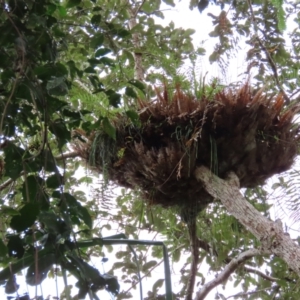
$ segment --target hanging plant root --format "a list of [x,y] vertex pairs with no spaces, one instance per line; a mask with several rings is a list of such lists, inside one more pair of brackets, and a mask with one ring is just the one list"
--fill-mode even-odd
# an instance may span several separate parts
[[239,178],[241,187],[253,187],[264,183],[267,178],[290,168],[297,153],[299,138],[299,125],[292,120],[297,112],[296,107],[284,110],[284,100],[282,95],[270,96],[261,90],[253,94],[249,85],[247,84],[235,91],[228,89],[216,93],[211,97],[204,96],[200,99],[196,99],[176,88],[173,96],[170,100],[166,91],[161,94],[157,92],[157,99],[151,102],[139,101],[139,118],[140,126],[135,125],[124,115],[120,115],[113,121],[116,128],[116,140],[112,139],[102,128],[88,135],[82,130],[76,130],[73,146],[80,156],[86,160],[91,167],[96,169],[110,180],[124,187],[140,189],[149,204],[159,204],[165,207],[176,205],[197,205],[199,211],[213,200],[196,180],[193,175],[194,169],[201,165],[208,167],[219,177],[224,178],[229,171],[234,171]]

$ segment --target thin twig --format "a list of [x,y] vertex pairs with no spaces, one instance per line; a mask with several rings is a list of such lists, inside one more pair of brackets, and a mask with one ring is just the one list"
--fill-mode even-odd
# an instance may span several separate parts
[[246,272],[255,274],[269,281],[276,282],[279,280],[281,279],[277,278],[267,275],[264,273],[260,271],[247,266],[243,266],[243,268]]
[[264,291],[273,290],[277,290],[278,288],[278,286],[271,286],[266,288],[253,291],[246,292],[242,292],[237,294],[235,294],[226,298],[226,299],[235,298],[233,299],[241,298],[245,299],[248,296],[263,292]]

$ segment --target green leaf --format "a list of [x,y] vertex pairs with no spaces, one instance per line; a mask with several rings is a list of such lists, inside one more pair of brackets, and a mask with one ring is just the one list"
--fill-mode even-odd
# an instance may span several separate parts
[[108,90],[103,92],[107,95],[109,102],[109,104],[115,107],[119,107],[118,106],[120,103],[121,95],[117,93],[112,90]]
[[74,79],[79,70],[78,70],[74,61],[72,60],[71,60],[67,62],[67,64],[69,68],[70,77],[73,79]]
[[93,226],[93,222],[90,214],[87,208],[82,206],[79,202],[77,202],[78,204],[76,208],[78,215],[79,219],[80,218],[91,230]]
[[117,278],[108,274],[102,274],[104,275],[100,275],[105,279],[105,282],[106,290],[114,295],[117,295],[119,293],[120,287],[119,282],[118,284]]
[[59,15],[62,17],[66,17],[67,13],[66,8],[62,6],[58,6],[57,8],[59,12]]
[[80,5],[81,1],[82,0],[68,0],[67,5],[66,3],[66,8],[70,8]]
[[157,293],[158,289],[161,288],[165,280],[163,279],[159,279],[153,284],[152,291],[153,293]]
[[99,59],[99,62],[105,65],[112,66],[116,65],[115,64],[115,61],[112,59],[107,57],[103,57]]
[[116,35],[121,38],[126,39],[124,38],[129,37],[131,36],[131,32],[123,28],[116,30]]
[[39,199],[39,195],[44,192],[43,187],[44,189],[44,180],[37,176],[32,175],[28,176],[23,184],[22,189],[23,202],[30,202],[34,203],[38,201]]
[[12,217],[10,224],[11,228],[19,232],[23,231],[33,225],[36,220],[39,213],[39,205],[36,203],[26,203],[20,210],[20,215],[19,215]]
[[59,188],[62,184],[62,180],[61,176],[57,174],[52,174],[54,175],[49,176],[46,181],[46,184],[48,188],[52,188],[54,189]]
[[137,98],[137,95],[133,88],[129,87],[126,87],[125,92],[126,95],[133,98]]
[[63,96],[67,94],[68,92],[68,87],[65,81],[65,77],[55,77],[48,81],[46,87],[48,91],[49,94],[55,96]]
[[87,60],[93,67],[96,65],[101,63],[99,59],[92,58]]
[[128,110],[125,112],[127,116],[132,122],[135,126],[139,127],[141,126],[141,122],[139,116],[137,112],[133,110]]
[[94,67],[90,66],[86,68],[83,70],[85,73],[92,73],[96,74],[97,73],[94,69]]
[[116,140],[116,129],[110,122],[106,116],[102,121],[102,124],[104,132],[109,135],[112,139]]
[[[26,283],[32,286],[39,285],[45,279],[53,264],[54,264],[58,261],[57,260],[56,256],[52,253],[48,253],[48,254],[38,258],[37,263],[36,261],[28,268],[26,276]],[[38,271],[38,274],[35,272]]]
[[60,217],[53,212],[51,211],[42,211],[39,216],[39,218],[40,222],[44,225],[48,233],[54,234],[55,236],[60,235],[61,235],[67,238],[70,232],[70,229],[69,229],[64,221],[60,219]]
[[157,265],[157,261],[153,260],[151,261],[150,261],[146,263],[142,266],[142,270],[145,274],[146,273],[153,267]]
[[[6,238],[8,241],[7,246],[8,250],[8,254],[10,257],[14,257],[21,258],[23,257],[25,251],[23,242],[19,236],[17,235],[7,235]],[[2,278],[0,277],[2,280],[4,279]],[[0,273],[2,273],[1,271]],[[3,278],[5,279],[7,278]]]
[[52,3],[48,4],[47,5],[47,10],[46,14],[48,15],[52,15],[55,11],[57,7],[55,4],[50,4]]
[[93,223],[89,211],[86,209],[88,208],[83,207],[79,201],[77,201],[75,197],[68,193],[64,193],[63,196],[70,211],[70,214],[78,217],[90,228],[92,228]]
[[134,86],[140,90],[145,94],[145,87],[143,83],[141,81],[133,79],[133,80],[128,81],[130,84]]
[[173,6],[171,7],[175,7],[175,4],[173,0],[161,0],[168,5]]
[[55,121],[51,122],[49,126],[49,130],[57,137],[59,148],[60,148],[68,142],[71,138],[71,134],[69,130],[67,128],[65,122],[61,119],[56,119]]
[[21,148],[16,146],[12,143],[9,142],[7,146],[4,149],[5,157],[4,162],[5,160],[5,175],[15,180],[19,177],[23,169],[23,157],[25,153],[25,150]]
[[90,47],[96,50],[98,48],[103,45],[104,39],[104,35],[100,33],[97,33],[91,38],[90,43]]
[[99,25],[101,21],[101,15],[93,15],[93,17],[91,19],[91,24],[95,26],[99,26]]
[[73,207],[71,206],[76,206],[77,201],[75,197],[68,193],[63,193],[63,197],[68,205],[68,206]]
[[113,52],[108,48],[102,48],[98,49],[95,53],[95,57],[104,56],[107,54]]

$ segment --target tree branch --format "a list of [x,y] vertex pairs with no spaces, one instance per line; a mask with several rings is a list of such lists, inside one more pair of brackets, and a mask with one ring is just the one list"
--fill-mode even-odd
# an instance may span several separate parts
[[5,188],[9,186],[9,185],[15,181],[16,180],[14,180],[10,178],[11,179],[9,179],[0,185],[0,191],[4,190]]
[[254,248],[246,251],[238,255],[238,257],[231,260],[229,264],[226,265],[223,271],[216,276],[216,278],[209,282],[208,282],[197,292],[195,300],[200,300],[205,299],[205,298],[210,291],[218,285],[225,281],[239,266],[247,260],[257,255],[261,255],[263,251]]
[[208,168],[202,166],[197,168],[194,174],[197,180],[201,182],[208,193],[215,198],[220,200],[227,210],[232,215],[243,225],[261,242],[262,250],[265,252],[271,253],[283,259],[294,272],[300,276],[300,249],[290,237],[284,233],[280,220],[272,221],[265,217],[250,204],[242,195],[239,190],[239,178],[231,171],[227,180],[223,180],[212,173]]
[[241,298],[245,299],[248,296],[258,294],[265,291],[272,290],[276,292],[277,293],[280,288],[280,286],[272,286],[270,287],[269,287],[257,290],[247,292],[243,292],[236,294],[233,295],[226,298],[226,299],[235,298],[233,299]]
[[264,273],[260,271],[247,266],[243,266],[243,268],[246,272],[255,274],[266,280],[273,282],[276,282],[281,279],[278,278],[274,278],[276,277],[269,276]]

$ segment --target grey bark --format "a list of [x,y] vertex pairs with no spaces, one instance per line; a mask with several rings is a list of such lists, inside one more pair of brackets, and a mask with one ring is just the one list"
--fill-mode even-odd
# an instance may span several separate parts
[[208,193],[215,198],[220,200],[227,210],[229,214],[233,215],[248,230],[261,242],[261,251],[264,253],[270,253],[282,258],[293,271],[300,276],[300,247],[283,231],[282,224],[280,220],[274,222],[265,217],[250,204],[242,195],[239,190],[239,181],[237,176],[232,171],[226,180],[221,179],[212,173],[206,167],[202,166],[196,169],[195,174],[196,179],[201,182]]
[[[141,34],[136,32],[132,34],[132,41],[134,49],[133,55],[135,64],[134,69],[134,76],[136,80],[143,81],[144,79],[144,70],[142,64],[142,58],[143,60],[142,54],[139,50],[141,46]],[[129,24],[129,29],[131,30],[137,25],[137,21],[136,20],[137,14],[141,7],[140,5],[137,9],[131,8],[128,10],[130,15]]]

